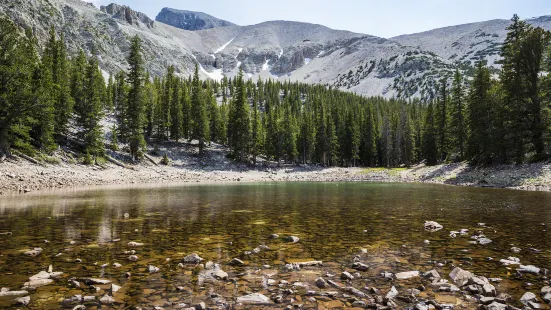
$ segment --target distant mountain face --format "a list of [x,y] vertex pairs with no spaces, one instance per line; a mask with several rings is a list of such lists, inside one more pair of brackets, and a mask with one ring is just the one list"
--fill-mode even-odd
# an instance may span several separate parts
[[193,31],[230,26],[235,26],[233,23],[219,19],[205,13],[174,9],[170,8],[163,8],[161,12],[156,16],[156,21],[164,23],[181,29]]
[[[219,80],[224,76],[233,78],[242,67],[246,78],[287,80],[326,85],[368,96],[378,96],[408,98],[433,96],[437,84],[443,76],[450,76],[458,68],[467,74],[471,71],[475,61],[479,59],[487,59],[491,65],[498,69],[499,52],[506,35],[507,20],[498,20],[448,27],[417,34],[407,35],[386,39],[363,34],[331,29],[320,25],[283,21],[272,21],[250,26],[222,25],[220,20],[201,13],[186,15],[185,11],[164,9],[155,22],[145,15],[128,7],[114,4],[99,9],[81,0],[12,0],[0,2],[0,14],[5,14],[22,27],[31,29],[42,44],[47,40],[50,27],[54,25],[58,32],[63,32],[70,51],[75,54],[81,48],[90,53],[95,51],[105,75],[127,69],[126,57],[129,51],[131,37],[137,35],[142,39],[144,56],[147,70],[154,75],[163,74],[169,65],[173,65],[180,76],[187,76],[193,72],[195,65],[199,66],[201,77]],[[551,30],[551,16],[527,20],[532,24]],[[167,21],[170,11],[176,12],[173,22]],[[181,29],[176,27],[187,27],[193,31]],[[193,23],[199,19],[206,23]],[[188,19],[182,16],[193,16]]]

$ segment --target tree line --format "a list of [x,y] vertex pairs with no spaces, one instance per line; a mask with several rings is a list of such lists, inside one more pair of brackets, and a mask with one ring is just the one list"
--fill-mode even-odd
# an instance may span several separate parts
[[[442,78],[437,98],[431,101],[386,99],[381,97],[370,98],[317,85],[275,80],[245,80],[242,70],[236,78],[213,81],[200,79],[197,64],[193,76],[182,78],[171,65],[163,76],[150,76],[146,71],[139,37],[132,38],[130,51],[127,57],[128,69],[112,75],[105,81],[99,67],[97,55],[68,55],[63,36],[57,38],[54,28],[40,54],[37,42],[29,32],[23,34],[14,23],[5,18],[0,18],[0,152],[7,153],[13,148],[30,155],[36,152],[53,153],[59,145],[77,144],[86,162],[105,156],[107,149],[117,150],[124,145],[133,161],[139,161],[144,155],[147,145],[156,145],[171,141],[196,141],[200,156],[211,142],[229,146],[231,156],[235,161],[256,164],[259,159],[288,163],[319,164],[325,166],[375,166],[390,167],[407,166],[424,161],[430,165],[453,161],[468,161],[474,164],[518,163],[545,159],[549,156],[550,119],[548,115],[551,78],[541,73],[551,69],[548,33],[525,23],[514,16],[503,49],[500,76],[492,76],[483,61],[478,62],[473,79],[465,79],[458,70],[453,77]],[[108,119],[115,120],[106,141],[103,122]]]

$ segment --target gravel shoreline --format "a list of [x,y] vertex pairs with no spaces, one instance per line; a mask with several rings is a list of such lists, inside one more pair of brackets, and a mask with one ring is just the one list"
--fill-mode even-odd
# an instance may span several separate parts
[[406,169],[323,168],[314,166],[289,166],[277,168],[264,168],[252,169],[227,162],[223,164],[209,164],[202,166],[181,163],[168,166],[156,166],[148,161],[125,168],[109,163],[99,166],[90,166],[63,163],[37,165],[18,157],[13,157],[0,164],[0,195],[34,192],[47,189],[113,185],[183,183],[274,182],[294,181],[323,182],[352,182],[356,181],[375,182],[429,183],[479,187],[486,187],[538,191],[551,191],[551,165],[543,163],[520,165],[508,165],[480,168],[470,167],[464,163],[442,165],[431,167],[421,165]]

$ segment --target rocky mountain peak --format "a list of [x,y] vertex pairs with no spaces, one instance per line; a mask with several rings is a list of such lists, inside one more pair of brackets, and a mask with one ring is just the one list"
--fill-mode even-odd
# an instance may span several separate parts
[[134,11],[130,7],[113,3],[106,6],[101,6],[100,10],[105,13],[110,15],[114,18],[125,21],[129,24],[139,26],[142,24],[149,28],[154,27],[154,21],[152,20],[146,15],[140,12]]
[[193,31],[209,29],[230,26],[234,26],[235,24],[212,16],[201,12],[196,12],[184,10],[180,10],[169,8],[163,8],[156,18],[156,21],[164,23],[177,28]]

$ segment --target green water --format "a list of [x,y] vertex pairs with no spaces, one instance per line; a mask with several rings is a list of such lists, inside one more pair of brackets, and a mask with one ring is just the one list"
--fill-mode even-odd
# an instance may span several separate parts
[[[340,273],[362,249],[367,249],[366,263],[372,266],[363,283],[385,286],[378,275],[383,269],[394,272],[414,270],[427,271],[436,267],[445,277],[454,264],[480,275],[504,278],[496,288],[517,297],[527,290],[538,292],[542,285],[540,275],[526,275],[517,279],[514,266],[509,269],[498,263],[499,259],[516,256],[526,265],[534,265],[540,268],[551,268],[551,194],[544,193],[407,184],[321,183],[281,183],[277,184],[253,184],[83,190],[62,191],[30,196],[0,197],[0,233],[12,231],[12,235],[0,235],[0,286],[17,290],[33,275],[53,264],[54,271],[65,272],[62,278],[31,293],[31,308],[59,308],[62,300],[77,294],[102,296],[107,290],[98,292],[88,287],[74,288],[69,285],[69,279],[83,277],[104,277],[123,287],[115,296],[119,305],[165,305],[177,302],[191,303],[206,300],[206,292],[218,292],[228,300],[244,292],[262,291],[262,285],[251,279],[250,274],[266,265],[279,272],[281,277],[290,277],[281,272],[284,262],[316,259],[325,262],[324,271]],[[197,269],[177,267],[183,256],[194,252],[203,258],[220,264],[234,281],[204,285],[197,282]],[[472,244],[470,236],[480,231],[494,242],[486,245]],[[425,232],[423,225],[426,220],[437,221],[445,227],[437,232]],[[288,243],[281,239],[272,240],[268,237],[275,232],[282,237],[293,235],[301,238],[298,243]],[[271,250],[248,256],[242,254],[260,245],[267,245]],[[231,267],[226,264],[236,256],[248,264],[244,267]],[[469,228],[469,235],[450,238],[449,231]],[[44,248],[43,252],[34,258],[22,253],[36,247]],[[14,296],[0,299],[0,307],[12,307]],[[135,250],[139,258],[137,262],[127,261],[130,250]],[[146,269],[149,264],[159,267],[161,272],[149,274]],[[129,241],[144,243],[142,247],[129,247]],[[521,248],[522,252],[517,254],[510,251],[512,245]],[[123,264],[119,269],[110,266],[116,262]],[[132,278],[125,277],[125,272],[132,272]],[[180,285],[185,290],[175,290]]]

